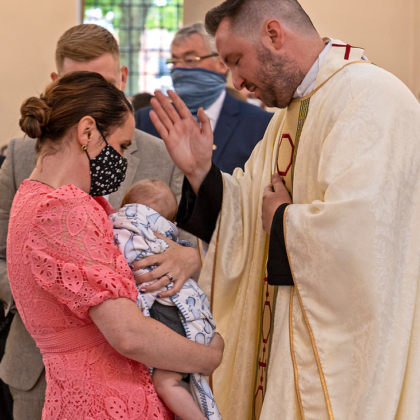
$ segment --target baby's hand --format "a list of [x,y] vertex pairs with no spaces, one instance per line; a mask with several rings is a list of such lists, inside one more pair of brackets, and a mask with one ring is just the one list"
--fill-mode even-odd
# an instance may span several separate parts
[[184,247],[158,233],[154,233],[158,238],[163,240],[170,246],[167,250],[160,254],[149,256],[135,263],[134,264],[134,270],[136,270],[150,266],[157,266],[153,271],[134,278],[137,284],[149,283],[157,279],[160,279],[151,285],[146,286],[141,288],[140,291],[145,293],[157,291],[172,282],[174,283],[173,287],[169,290],[162,293],[159,297],[167,297],[172,296],[178,293],[189,278],[191,278],[200,268],[200,258],[198,253],[194,248]]

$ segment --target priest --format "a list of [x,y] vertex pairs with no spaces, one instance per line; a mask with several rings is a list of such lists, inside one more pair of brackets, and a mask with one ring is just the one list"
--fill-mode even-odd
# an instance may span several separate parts
[[201,108],[199,126],[175,92],[169,94],[179,113],[159,93],[153,101],[152,119],[174,161],[186,175],[178,218],[178,224],[209,244],[199,284],[211,299],[213,314],[226,344],[223,363],[213,377],[214,394],[225,420],[259,419],[268,420],[322,419],[381,420],[420,418],[418,398],[420,387],[420,105],[404,84],[391,74],[369,62],[361,48],[330,38],[321,38],[296,0],[227,0],[206,15],[206,28],[215,37],[220,56],[230,69],[236,89],[247,88],[267,105],[282,108],[274,116],[262,141],[257,145],[243,171],[238,168],[231,176],[220,172],[211,161],[212,135],[209,121]]

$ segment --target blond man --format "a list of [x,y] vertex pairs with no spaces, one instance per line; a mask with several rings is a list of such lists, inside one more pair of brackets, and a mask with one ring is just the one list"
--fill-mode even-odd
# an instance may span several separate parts
[[[14,420],[41,420],[46,385],[42,358],[40,352],[24,326],[18,313],[15,314],[6,346],[5,355],[0,365],[0,378],[9,385],[14,399]],[[120,66],[120,56],[117,42],[111,33],[100,26],[83,24],[71,28],[62,35],[58,42],[56,52],[56,72],[51,73],[52,80],[72,71],[91,71],[99,73],[121,90],[125,89],[128,73],[127,66]],[[11,140],[8,151],[8,155],[0,171],[0,299],[3,303],[7,314],[14,306],[8,280],[6,261],[6,241],[10,209],[15,194],[21,182],[30,175],[35,166],[36,158],[35,139],[18,139]],[[182,175],[170,158],[162,141],[136,129],[131,145],[125,153],[128,163],[126,178],[120,189],[108,197],[110,202],[116,209],[128,188],[134,183],[145,178],[160,179],[169,185],[176,196],[180,196],[182,180]]]

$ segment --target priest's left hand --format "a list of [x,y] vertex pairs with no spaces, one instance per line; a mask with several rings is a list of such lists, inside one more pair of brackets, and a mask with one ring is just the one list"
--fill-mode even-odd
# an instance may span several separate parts
[[291,198],[280,176],[276,172],[272,177],[272,183],[265,187],[263,194],[262,215],[262,219],[263,227],[264,231],[270,234],[273,219],[275,213],[279,206],[285,203],[291,204],[292,202]]

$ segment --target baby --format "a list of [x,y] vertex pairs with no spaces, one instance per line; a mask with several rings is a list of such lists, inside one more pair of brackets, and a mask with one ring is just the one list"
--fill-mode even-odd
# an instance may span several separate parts
[[[115,241],[130,265],[147,256],[163,252],[169,247],[165,241],[156,237],[153,232],[157,232],[185,246],[193,246],[185,241],[178,241],[177,237],[178,231],[174,223],[177,211],[177,201],[170,188],[163,181],[147,179],[136,183],[127,191],[119,211],[109,216],[114,228]],[[167,298],[160,298],[161,293],[173,287],[172,283],[158,291],[144,294],[139,291],[137,303],[144,315],[154,318],[185,337],[205,345],[209,344],[216,328],[210,309],[208,298],[193,279],[189,279],[178,294]],[[198,373],[185,374],[150,368],[154,385],[159,396],[170,409],[182,420],[221,419],[221,417],[209,386],[204,376]],[[180,385],[180,381],[189,378],[191,394]],[[133,274],[138,275],[154,269],[153,266]],[[147,284],[142,284],[142,288]]]

